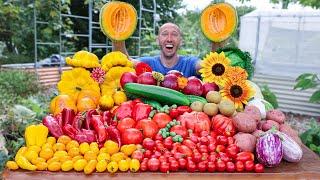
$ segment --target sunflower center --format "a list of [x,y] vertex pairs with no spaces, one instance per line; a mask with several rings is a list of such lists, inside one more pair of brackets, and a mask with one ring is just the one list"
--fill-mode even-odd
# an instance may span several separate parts
[[231,95],[232,97],[236,98],[240,97],[243,93],[243,91],[241,87],[237,85],[233,85],[230,89]]
[[212,73],[216,75],[216,76],[220,76],[225,72],[225,68],[224,65],[223,65],[219,63],[218,63],[212,66]]
[[76,87],[77,92],[78,91],[79,91],[83,90],[79,87]]

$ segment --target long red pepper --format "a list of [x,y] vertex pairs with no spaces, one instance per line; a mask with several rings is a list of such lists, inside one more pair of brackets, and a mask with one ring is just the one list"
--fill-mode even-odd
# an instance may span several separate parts
[[62,129],[58,122],[57,121],[53,116],[49,115],[48,115],[44,117],[42,122],[49,130],[52,135],[57,138],[63,135]]
[[106,128],[105,128],[103,123],[102,122],[102,117],[99,115],[92,115],[90,119],[91,122],[90,122],[93,127],[93,128],[97,134],[97,139],[99,143],[104,142],[106,140],[107,136]]
[[75,114],[74,110],[66,108],[63,109],[61,115],[62,113],[62,120],[63,126],[67,124],[72,124],[75,116]]
[[77,129],[75,129],[72,125],[68,124],[64,125],[66,126],[62,126],[64,127],[62,128],[65,135],[67,135],[73,139],[75,139],[76,134],[78,133]]
[[127,117],[131,117],[133,109],[133,101],[128,101],[123,103],[115,110],[114,114],[117,119],[120,120]]
[[137,121],[148,118],[150,113],[152,109],[150,105],[142,103],[137,103],[134,107],[132,113],[132,118],[136,121]]
[[112,113],[109,111],[104,111],[100,113],[100,114],[102,118],[101,117],[102,123],[105,125],[109,125],[107,126],[111,125],[112,117]]
[[93,115],[98,115],[99,113],[95,110],[97,109],[92,109],[94,110],[89,110],[86,114],[86,116],[84,122],[83,128],[86,129],[91,129],[90,126],[91,120]]
[[114,126],[110,126],[106,127],[106,129],[110,139],[117,141],[119,147],[121,147],[121,138],[120,131]]

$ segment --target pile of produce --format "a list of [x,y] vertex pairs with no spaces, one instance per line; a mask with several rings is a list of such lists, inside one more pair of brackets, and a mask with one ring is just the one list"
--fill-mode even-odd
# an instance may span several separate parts
[[[283,160],[290,162],[297,162],[302,158],[301,142],[296,131],[287,124],[285,115],[279,109],[273,109],[272,105],[263,99],[259,87],[247,79],[252,72],[252,65],[248,59],[241,61],[241,55],[237,57],[236,63],[227,56],[236,57],[232,53],[210,52],[201,62],[201,79],[194,77],[184,77],[181,72],[173,70],[165,74],[153,71],[150,66],[141,62],[135,65],[121,52],[110,52],[99,61],[96,55],[85,51],[80,51],[65,61],[74,69],[62,73],[61,79],[57,86],[59,94],[51,100],[50,113],[43,118],[42,124],[30,125],[25,132],[26,145],[20,148],[12,161],[8,161],[6,165],[9,170],[22,169],[32,171],[82,171],[86,174],[107,172],[114,173],[120,171],[143,172],[147,171],[168,173],[177,171],[198,172],[252,172],[263,173],[265,167],[276,167]],[[134,9],[123,2],[112,2],[103,7],[100,22],[104,33],[114,40],[123,40],[132,34],[136,16]],[[203,32],[213,40],[221,41],[227,38],[235,29],[237,20],[235,16],[236,12],[230,5],[221,3],[220,6],[207,8],[204,12],[201,22],[203,30],[209,22],[214,30]],[[115,16],[114,20],[103,20],[110,16]]]

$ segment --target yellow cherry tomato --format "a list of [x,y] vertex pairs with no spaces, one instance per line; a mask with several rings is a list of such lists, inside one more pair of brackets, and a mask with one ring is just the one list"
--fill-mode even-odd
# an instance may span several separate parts
[[54,153],[54,157],[58,157],[59,159],[65,156],[68,156],[68,153],[65,151],[57,151]]
[[48,168],[48,164],[45,162],[40,162],[36,164],[37,167],[37,171],[38,170],[42,171],[47,169]]
[[61,170],[64,171],[69,171],[73,169],[73,161],[72,160],[68,160],[64,162],[63,162],[61,166]]
[[54,157],[50,158],[47,162],[47,164],[51,164],[53,162],[60,162],[60,159],[57,157]]
[[83,159],[83,156],[81,155],[79,155],[72,158],[73,163],[80,159]]
[[98,161],[103,160],[107,160],[105,161],[109,162],[111,158],[109,154],[105,153],[100,153],[97,158]]
[[84,172],[86,174],[92,174],[93,172],[96,168],[97,160],[90,160],[86,166],[85,165]]
[[89,145],[87,142],[83,142],[85,143],[81,143],[79,147],[79,149],[82,155],[86,153],[86,152],[90,150],[90,146]]
[[19,169],[19,167],[15,161],[7,161],[6,166],[9,170],[15,170]]
[[44,144],[43,144],[41,148],[44,149],[48,148],[54,150],[52,149],[54,144],[46,143]]
[[43,158],[39,157],[36,158],[31,160],[31,163],[35,165],[41,162],[45,162],[47,161]]
[[75,148],[79,148],[79,143],[77,141],[73,140],[71,140],[66,146],[66,150],[68,151],[72,148],[77,147]]
[[135,144],[130,144],[128,145],[123,145],[121,148],[121,152],[122,152],[128,156],[130,156],[137,148]]
[[65,145],[66,145],[72,140],[69,136],[63,135],[59,137],[57,141],[57,143],[61,143]]
[[38,153],[36,151],[30,150],[28,149],[24,156],[28,159],[28,161],[32,162],[31,161],[32,159],[36,159],[38,157]]
[[63,163],[68,160],[72,160],[72,157],[68,155],[67,156],[63,156],[59,158],[59,160],[62,164]]
[[102,147],[99,151],[100,155],[102,153],[107,153],[107,151],[105,147]]
[[90,150],[88,151],[84,154],[84,159],[88,160],[87,161],[91,160],[95,160],[97,157],[96,153]]
[[111,161],[119,162],[121,160],[125,159],[126,157],[124,153],[120,152],[116,153],[111,156]]
[[32,146],[28,147],[28,150],[30,150],[34,151],[38,153],[41,151],[41,147],[37,146],[33,145],[35,146]]
[[56,143],[56,138],[54,137],[48,137],[46,143],[48,143],[52,145]]
[[106,160],[102,160],[98,161],[98,162],[96,166],[97,173],[98,172],[104,172],[107,168],[107,166],[108,164]]
[[126,170],[127,172],[129,168],[129,164],[128,161],[124,160],[120,160],[118,163],[119,167],[119,170],[125,172]]
[[118,168],[118,166],[117,162],[113,161],[112,161],[107,165],[107,169],[109,173],[113,173],[117,172]]
[[61,143],[57,142],[59,143],[54,144],[52,147],[54,151],[64,151],[65,149],[65,144]]
[[140,167],[140,163],[139,160],[135,159],[131,159],[130,163],[129,167],[130,165],[130,171],[133,172],[137,172],[138,171]]
[[80,151],[78,147],[72,147],[70,150],[69,148],[68,155],[72,157],[80,155]]
[[48,167],[47,167],[49,171],[53,171],[54,172],[59,171],[61,167],[61,163],[59,162],[50,162],[52,163],[48,164]]
[[54,153],[52,149],[48,148],[45,148],[41,150],[39,154],[40,157],[45,159],[46,160],[47,160],[53,157]]
[[109,140],[107,140],[104,145],[104,146],[106,149],[107,153],[109,153],[111,155],[118,152],[119,150],[118,144],[116,142]]
[[87,160],[83,159],[80,159],[76,161],[73,165],[74,170],[79,171],[83,171],[84,168],[87,164]]

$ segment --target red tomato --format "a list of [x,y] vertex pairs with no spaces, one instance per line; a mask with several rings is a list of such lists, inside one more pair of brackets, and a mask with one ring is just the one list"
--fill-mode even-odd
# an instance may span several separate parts
[[210,154],[208,157],[208,161],[211,162],[215,162],[216,160],[216,155]]
[[160,163],[165,162],[167,162],[167,158],[165,156],[161,155],[158,159],[159,159]]
[[227,154],[223,152],[219,152],[218,155],[221,160],[225,162],[229,162],[230,160],[230,159]]
[[203,160],[201,163],[200,161],[197,165],[197,169],[201,172],[205,172],[207,169],[207,165]]
[[177,151],[189,157],[193,156],[191,155],[193,154],[191,149],[184,145],[180,145],[182,146],[179,146],[177,150],[179,150]]
[[217,144],[224,145],[226,146],[228,144],[228,140],[226,136],[219,135],[218,137],[217,135]]
[[236,161],[235,165],[236,169],[237,172],[241,172],[244,171],[245,167],[244,168],[244,163],[241,161]]
[[228,145],[234,144],[235,142],[235,141],[233,137],[227,137],[228,143]]
[[144,157],[146,158],[150,158],[152,154],[152,151],[148,150],[147,149],[144,153]]
[[171,160],[169,164],[170,170],[171,171],[178,171],[179,169],[179,165],[178,161],[174,160],[172,162]]
[[216,145],[212,143],[211,142],[208,146],[208,151],[211,152],[215,151],[216,149]]
[[219,114],[219,115],[214,116],[212,119],[212,129],[213,129],[219,134],[227,136],[233,136],[235,133],[235,126],[234,126],[231,118],[224,116]]
[[226,164],[226,168],[227,172],[234,172],[235,170],[235,164],[232,162],[227,162]]
[[146,63],[142,62],[138,62],[140,63],[137,63],[135,67],[136,75],[138,76],[143,73],[146,72],[152,72],[152,68]]
[[158,140],[162,141],[163,139],[162,135],[159,133],[158,132],[154,138],[154,140]]
[[192,158],[195,163],[196,163],[200,162],[202,157],[200,153],[193,153],[193,154]]
[[226,150],[226,152],[230,157],[235,158],[236,158],[238,153],[239,153],[240,149],[239,148],[236,144],[232,144],[228,146]]
[[244,165],[245,165],[245,170],[250,172],[251,171],[255,170],[254,169],[254,162],[250,160],[251,161],[246,161]]
[[172,119],[176,119],[180,114],[178,110],[176,109],[172,109],[169,111],[169,115]]
[[178,161],[173,157],[172,156],[168,158],[168,162],[174,161]]
[[150,138],[145,138],[143,141],[142,145],[145,149],[153,151],[151,150],[155,150],[154,149],[156,145],[155,141],[154,141]]
[[209,132],[207,131],[202,131],[200,134],[201,137],[205,137],[209,136]]
[[148,170],[147,161],[143,161],[140,165],[140,170],[143,172]]
[[172,153],[170,151],[166,151],[162,154],[167,158],[172,157]]
[[208,147],[205,145],[200,145],[199,150],[201,153],[207,153],[208,151]]
[[255,164],[254,168],[255,172],[259,173],[263,173],[264,171],[264,166],[262,164],[258,163],[256,164]]
[[188,172],[195,172],[196,170],[196,164],[193,162],[191,161],[187,163],[186,167]]
[[225,146],[224,145],[220,145],[220,144],[216,146],[216,152],[225,152]]
[[198,134],[205,130],[206,131],[210,131],[210,120],[207,114],[200,112],[192,111],[194,112],[188,113],[187,112],[177,118],[177,120],[181,122],[181,125],[187,128],[187,129],[191,129],[195,134]]
[[155,158],[151,158],[150,160],[149,158],[147,165],[148,165],[148,169],[151,171],[157,171],[158,170],[160,165],[160,161],[159,160]]
[[200,139],[200,143],[204,145],[208,145],[209,143],[209,141],[207,137],[201,137]]
[[119,121],[117,127],[118,130],[122,133],[123,133],[125,129],[132,128],[134,128],[136,123],[136,121],[131,118],[127,117],[128,118],[125,118]]
[[216,167],[214,162],[208,162],[207,169],[209,172],[215,172]]
[[174,155],[174,158],[177,160],[181,159],[179,158],[184,158],[184,155],[182,153],[178,152],[177,151]]
[[139,160],[141,162],[142,161],[144,157],[143,153],[139,150],[136,150],[132,153],[131,158]]
[[141,144],[143,139],[143,134],[138,129],[132,128],[131,128],[124,130],[124,131],[121,135],[121,140],[124,145],[127,144]]
[[145,119],[138,121],[138,123],[136,124],[136,128],[142,130],[143,132],[144,137],[147,138],[151,138],[155,137],[155,136],[158,132],[159,130],[157,124],[153,121],[146,119]]
[[196,134],[191,134],[190,137],[189,137],[192,142],[197,143],[198,143],[199,139],[198,141],[198,136],[194,135]]
[[157,151],[155,151],[153,155],[155,155],[158,159],[161,155],[161,152]]
[[196,144],[192,141],[189,139],[187,139],[183,141],[182,144],[187,146],[188,147],[192,150],[194,150],[196,148]]
[[168,114],[164,113],[156,113],[153,117],[153,119],[152,120],[157,123],[157,124],[159,128],[163,128],[166,127],[167,124],[172,120],[170,116]]
[[178,158],[179,168],[180,169],[182,170],[186,168],[187,160],[182,158],[180,158],[179,160]]
[[192,109],[188,106],[179,106],[178,108],[177,106],[177,110],[181,116],[183,114],[186,112],[190,113],[191,111],[192,113]]
[[171,150],[173,147],[173,141],[171,136],[169,137],[168,137],[165,139],[164,139],[163,143],[165,148],[168,148],[166,149]]
[[201,160],[204,161],[208,161],[208,157],[209,157],[208,153],[203,153],[201,154],[202,156]]
[[216,161],[216,165],[215,163],[216,167],[216,170],[220,172],[221,172],[225,171],[226,167],[226,165],[224,161],[220,160]]
[[164,173],[165,173],[169,172],[170,166],[169,168],[169,163],[167,162],[162,162],[160,165],[160,171]]

